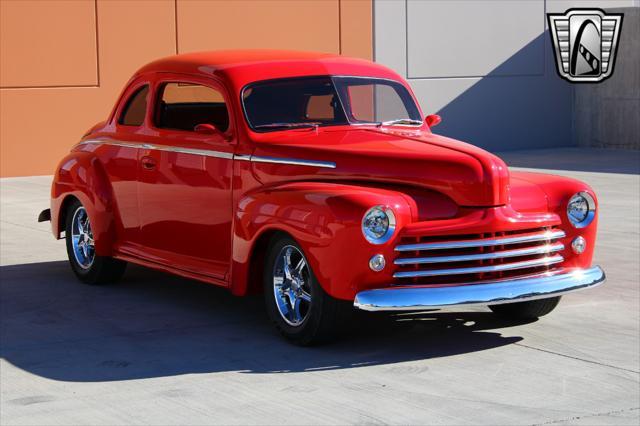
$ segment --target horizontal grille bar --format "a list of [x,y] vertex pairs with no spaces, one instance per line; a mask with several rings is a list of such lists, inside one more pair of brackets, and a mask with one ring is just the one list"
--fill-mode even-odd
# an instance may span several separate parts
[[448,275],[473,274],[477,273],[494,272],[545,266],[563,262],[564,258],[560,255],[555,255],[542,258],[524,261],[496,265],[462,268],[431,270],[404,271],[394,273],[393,278],[403,278],[426,277]]
[[425,264],[431,264],[451,262],[459,262],[496,259],[522,256],[553,253],[564,249],[563,243],[555,243],[542,246],[531,247],[520,249],[501,251],[489,253],[472,254],[449,256],[426,257],[412,258],[400,258],[395,260],[393,264],[400,265]]
[[403,252],[408,251],[435,250],[444,249],[470,248],[475,247],[488,247],[522,243],[544,241],[549,241],[565,237],[566,234],[559,229],[554,231],[547,231],[543,233],[532,234],[520,236],[470,240],[427,243],[411,244],[396,246],[395,251]]

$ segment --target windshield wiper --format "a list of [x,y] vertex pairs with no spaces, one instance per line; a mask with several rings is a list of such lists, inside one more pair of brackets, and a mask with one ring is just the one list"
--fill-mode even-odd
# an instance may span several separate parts
[[257,129],[264,128],[314,128],[322,124],[318,122],[300,123],[286,123],[271,123],[253,126]]
[[398,124],[415,125],[422,125],[422,121],[420,120],[411,119],[407,118],[402,118],[404,119],[399,119],[387,121],[382,122],[378,124],[378,126],[382,126]]

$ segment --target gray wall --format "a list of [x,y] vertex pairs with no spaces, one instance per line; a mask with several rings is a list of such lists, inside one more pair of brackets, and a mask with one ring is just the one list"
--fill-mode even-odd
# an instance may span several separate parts
[[624,13],[623,24],[623,29],[619,43],[617,58],[613,76],[600,84],[591,85],[580,85],[575,87],[574,107],[575,121],[574,125],[576,142],[578,146],[633,149],[640,149],[640,8],[622,8],[620,9],[606,9],[612,12]]
[[563,12],[572,7],[632,6],[634,1],[494,0],[374,0],[374,56],[376,61],[391,67],[409,80],[425,113],[437,113],[444,117],[436,132],[463,140],[493,151],[517,149],[543,148],[575,145],[577,141],[574,130],[574,85],[563,80],[557,75],[551,42],[547,29],[546,12]]

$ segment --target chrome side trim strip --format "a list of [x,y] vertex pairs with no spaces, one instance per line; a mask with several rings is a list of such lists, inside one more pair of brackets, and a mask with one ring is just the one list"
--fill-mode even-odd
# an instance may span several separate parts
[[137,149],[141,147],[141,144],[124,142],[122,141],[109,140],[105,140],[93,139],[95,140],[90,140],[82,141],[76,145],[86,145],[91,144],[104,145],[108,145],[124,147],[132,148]]
[[140,149],[144,149],[160,151],[180,153],[203,156],[227,159],[233,159],[233,154],[228,152],[209,150],[194,149],[172,146],[156,145],[145,143],[135,143],[111,140],[88,140],[80,143],[81,144],[101,144]]
[[555,243],[542,246],[531,247],[520,249],[501,251],[489,253],[449,256],[426,257],[412,258],[399,258],[394,261],[394,265],[427,264],[472,261],[515,257],[538,254],[546,254],[564,250],[565,246],[561,243]]
[[447,275],[472,274],[475,273],[503,271],[527,268],[541,266],[547,266],[565,261],[562,255],[555,255],[538,259],[495,265],[475,267],[431,270],[401,271],[393,274],[393,278],[404,278],[427,277]]
[[395,251],[412,251],[429,250],[448,249],[497,246],[530,242],[547,241],[565,237],[567,235],[559,229],[555,231],[549,231],[542,233],[511,237],[502,237],[491,239],[485,239],[428,243],[402,245],[396,246]]
[[96,139],[94,140],[87,140],[79,143],[78,145],[91,144],[102,144],[116,146],[171,152],[181,153],[219,158],[253,162],[264,163],[283,164],[324,168],[336,168],[336,163],[324,161],[287,158],[272,157],[245,155],[235,155],[229,152],[195,149],[172,146],[155,145],[144,143],[135,143],[112,140],[102,140]]
[[260,156],[251,156],[251,162],[266,163],[283,164],[303,166],[307,166],[323,168],[329,168],[333,169],[336,168],[336,163],[332,162],[315,160],[309,160],[289,158],[270,157]]
[[500,282],[480,284],[472,284],[444,287],[391,287],[364,291],[357,293],[354,302],[354,307],[368,311],[411,311],[460,307],[493,305],[526,301],[554,297],[600,285],[606,280],[605,272],[598,266],[591,268],[560,272],[556,274],[548,274],[535,277],[514,279]]
[[168,147],[155,145],[151,145],[151,147],[143,147],[144,149],[148,149],[169,152],[181,153],[195,155],[227,159],[233,159],[233,153],[220,151],[206,150],[195,149],[176,147]]

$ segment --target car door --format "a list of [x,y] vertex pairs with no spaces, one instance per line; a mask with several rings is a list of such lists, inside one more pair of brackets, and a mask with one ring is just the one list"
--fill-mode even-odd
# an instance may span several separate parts
[[148,108],[150,89],[150,83],[143,78],[133,82],[125,91],[122,97],[123,101],[115,114],[113,121],[113,132],[101,133],[96,141],[103,142],[96,152],[109,179],[113,193],[116,222],[116,242],[118,250],[126,251],[140,243],[140,230],[137,187],[138,171],[138,157],[141,144],[140,138],[145,134],[145,122]]
[[[138,192],[141,234],[145,255],[153,261],[163,263],[175,268],[224,280],[229,270],[231,251],[232,195],[232,169],[235,134],[227,96],[222,85],[210,80],[180,78],[159,81],[154,88],[151,144],[141,146],[139,161],[140,166]],[[215,127],[206,126],[205,133],[194,131],[197,124],[211,125]]]

